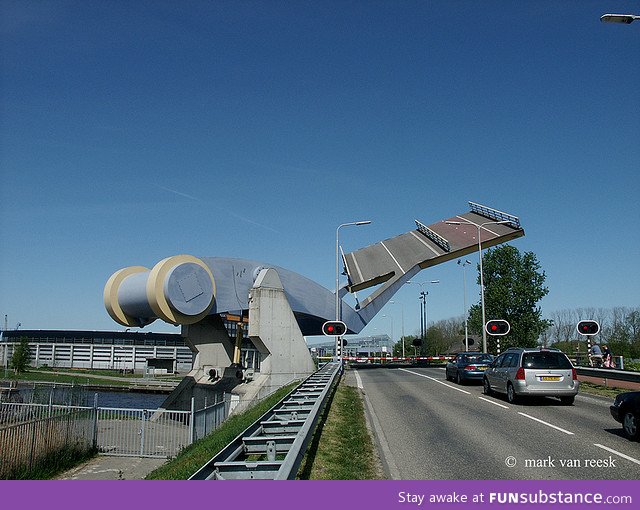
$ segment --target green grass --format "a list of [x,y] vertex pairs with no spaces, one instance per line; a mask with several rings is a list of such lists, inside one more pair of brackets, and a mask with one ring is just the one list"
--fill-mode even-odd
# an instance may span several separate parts
[[[616,395],[622,392],[631,391],[633,390],[628,389],[612,387],[608,387],[588,382],[582,381],[580,384],[580,393],[590,394],[592,395],[608,397],[615,398]],[[609,380],[613,383],[615,381]]]
[[320,423],[298,474],[298,479],[325,480],[360,480],[384,478],[377,456],[366,422],[363,399],[357,388],[343,384],[339,384],[325,415]]
[[139,373],[128,373],[126,374],[122,373],[118,370],[106,369],[102,370],[92,369],[70,368],[41,366],[37,368],[30,368],[29,372],[41,372],[45,373],[49,372],[60,372],[75,373],[81,376],[85,374],[92,375],[113,377],[117,377],[125,379],[138,378],[142,378],[143,374]]
[[102,379],[93,377],[91,378],[84,377],[81,375],[68,375],[56,374],[45,371],[30,370],[17,374],[10,373],[10,380],[27,382],[32,381],[39,382],[62,383],[81,385],[87,384],[112,386],[123,385],[130,385],[133,381],[129,379],[116,380]]
[[223,423],[219,429],[184,449],[179,455],[174,458],[147,475],[146,479],[155,480],[186,480],[208,461],[236,438],[240,434],[274,406],[296,387],[297,382],[280,389],[245,412],[231,417]]
[[82,463],[96,455],[98,451],[91,449],[88,450],[72,446],[64,447],[38,460],[33,468],[20,468],[10,472],[5,479],[16,480],[45,480],[54,478],[60,474]]

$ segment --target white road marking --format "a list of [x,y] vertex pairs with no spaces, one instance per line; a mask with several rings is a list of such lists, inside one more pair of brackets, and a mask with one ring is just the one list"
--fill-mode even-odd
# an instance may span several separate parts
[[574,435],[574,433],[566,430],[554,425],[534,417],[524,413],[520,412],[518,412],[518,414],[548,426],[569,435]]
[[466,394],[470,395],[471,393],[441,381],[432,377],[405,369],[398,369],[412,374],[415,375],[426,378],[443,385],[450,388]]
[[357,387],[362,390],[364,389],[363,386],[362,380],[357,370],[354,371],[354,372],[357,384]]
[[385,242],[382,242],[380,243],[383,247],[388,253],[396,264],[399,267],[403,274],[407,273],[406,272],[402,267],[394,256],[384,243]]
[[437,256],[440,256],[441,254],[424,241],[424,240],[413,231],[409,232],[419,241],[423,244]]
[[494,401],[481,396],[477,397],[482,400],[490,403],[505,409],[509,409],[509,407],[507,406]]
[[640,465],[640,460],[638,460],[632,457],[626,455],[615,450],[600,444],[594,444],[594,446],[596,446],[605,450],[621,457],[625,459]]

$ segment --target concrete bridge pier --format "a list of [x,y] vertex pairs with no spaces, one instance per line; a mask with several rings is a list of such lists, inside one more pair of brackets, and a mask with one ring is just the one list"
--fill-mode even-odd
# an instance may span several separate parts
[[263,398],[279,388],[294,381],[305,379],[317,370],[293,312],[285,294],[283,286],[276,270],[271,268],[261,270],[250,292],[249,299],[249,323],[248,336],[262,357],[260,372],[254,375],[253,379],[232,389],[233,398],[238,400],[234,410],[240,412],[248,407],[254,400]]
[[209,315],[196,323],[182,326],[182,334],[187,344],[195,354],[193,369],[167,398],[161,407],[169,409],[188,409],[191,404],[191,398],[195,396],[197,409],[202,407],[206,396],[208,403],[213,402],[216,394],[231,393],[231,408],[233,412],[241,412],[249,407],[257,399],[262,399],[279,388],[294,381],[304,379],[312,374],[316,368],[297,321],[285,294],[282,282],[275,269],[269,268],[260,271],[249,294],[249,337],[261,356],[260,372],[249,374],[243,368],[233,363],[235,342],[230,338],[220,315]]

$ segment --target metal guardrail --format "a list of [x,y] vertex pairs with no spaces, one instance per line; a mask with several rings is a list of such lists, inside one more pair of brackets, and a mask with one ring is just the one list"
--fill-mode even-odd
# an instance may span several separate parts
[[596,368],[576,366],[575,368],[578,375],[581,375],[594,377],[605,378],[610,380],[614,380],[640,383],[640,372],[635,372],[604,368]]
[[509,221],[511,226],[517,229],[521,229],[521,226],[519,218],[510,214],[473,202],[468,202],[471,209],[471,211],[482,216],[498,221]]
[[258,479],[274,480],[281,479],[294,479],[323,408],[341,372],[341,363],[332,362],[325,365],[312,375],[241,434],[188,479],[193,480]]
[[418,231],[433,241],[437,245],[442,248],[446,252],[451,252],[450,242],[425,225],[416,219],[415,221]]

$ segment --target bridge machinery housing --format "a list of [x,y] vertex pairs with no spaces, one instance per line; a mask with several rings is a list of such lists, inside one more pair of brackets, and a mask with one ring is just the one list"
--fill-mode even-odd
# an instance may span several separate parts
[[[304,379],[316,370],[303,336],[320,335],[323,322],[335,319],[335,294],[304,276],[281,267],[245,259],[178,255],[161,260],[151,269],[140,266],[127,267],[116,272],[108,279],[104,291],[104,302],[108,313],[118,323],[127,327],[143,327],[158,319],[181,327],[181,334],[195,355],[193,369],[163,404],[168,408],[187,408],[192,397],[209,393],[231,392],[237,410],[243,409],[253,401],[292,381]],[[340,297],[374,286],[381,286],[354,308],[341,300],[341,318],[350,333],[359,333],[401,286],[424,269],[477,251],[479,243],[484,249],[524,235],[519,218],[470,201],[470,211],[426,226],[416,219],[416,229],[342,256],[348,282],[339,292]],[[247,337],[260,355],[260,370],[252,372],[242,365],[240,354],[245,318],[248,323]],[[238,317],[236,338],[231,338],[223,318]]]

